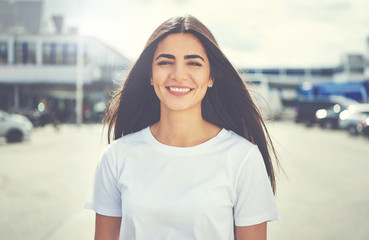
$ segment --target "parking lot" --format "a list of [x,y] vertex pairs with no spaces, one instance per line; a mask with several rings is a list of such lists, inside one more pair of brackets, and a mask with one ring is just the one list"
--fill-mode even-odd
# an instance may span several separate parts
[[[367,172],[369,168],[369,139],[362,137],[350,137],[346,131],[322,129],[318,127],[307,128],[301,124],[296,124],[291,121],[282,121],[267,124],[273,139],[285,172],[280,174],[278,179],[277,200],[281,219],[268,225],[268,239],[274,240],[295,239],[323,240],[330,239],[369,239],[368,221],[369,217],[369,176]],[[61,239],[93,239],[94,214],[82,208],[99,155],[106,144],[106,139],[102,137],[100,125],[85,125],[78,127],[71,125],[62,125],[59,131],[50,126],[35,129],[30,140],[22,143],[8,144],[2,138],[0,142],[0,213],[0,239],[56,240]]]

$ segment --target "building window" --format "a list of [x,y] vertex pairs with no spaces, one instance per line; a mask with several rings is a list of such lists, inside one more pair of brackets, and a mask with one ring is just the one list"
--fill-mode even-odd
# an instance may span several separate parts
[[35,64],[36,62],[36,44],[34,43],[28,43],[28,47],[27,56],[27,63]]
[[337,67],[336,69],[330,68],[322,68],[320,69],[311,69],[310,73],[311,73],[312,76],[323,77],[328,77],[333,76],[335,71],[338,72],[339,72],[339,70]]
[[303,69],[286,69],[286,74],[289,75],[301,76],[305,75],[305,70]]
[[0,64],[5,64],[7,63],[8,55],[8,46],[7,42],[0,42]]
[[55,64],[56,62],[56,44],[54,43],[44,43],[42,49],[43,60],[43,64]]
[[278,69],[262,69],[262,73],[264,74],[273,75],[278,75],[280,74],[280,70]]
[[364,72],[365,64],[365,60],[363,55],[350,55],[349,54],[348,59],[349,72],[355,74],[363,74]]
[[55,63],[58,64],[63,64],[63,48],[62,44],[56,44],[55,47]]
[[68,65],[72,64],[76,64],[76,56],[77,50],[76,52],[77,47],[76,44],[66,43],[64,44],[63,45],[63,64],[68,64]]
[[75,64],[76,62],[76,48],[77,50],[76,44],[66,43],[44,43],[43,46],[43,64],[56,64],[60,65],[63,64],[68,65]]
[[51,63],[56,61],[54,60],[52,60],[52,47],[50,43],[44,43],[42,49],[43,60],[43,64],[53,64]]
[[36,62],[36,45],[35,43],[21,42],[15,42],[14,49],[14,59],[15,63],[30,64],[35,64]]

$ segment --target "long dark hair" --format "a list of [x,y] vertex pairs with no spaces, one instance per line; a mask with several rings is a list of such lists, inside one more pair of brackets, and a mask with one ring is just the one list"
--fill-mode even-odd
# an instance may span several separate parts
[[198,20],[192,16],[188,15],[181,17],[175,17],[166,21],[157,28],[149,39],[142,53],[130,71],[126,80],[123,86],[115,95],[112,99],[107,109],[104,119],[105,124],[108,124],[108,142],[110,143],[112,130],[114,130],[114,139],[117,139],[127,134],[138,131],[159,121],[160,119],[160,103],[150,82],[152,67],[152,62],[158,43],[171,33],[190,33],[197,37],[201,42],[206,52],[210,65],[210,74],[214,81],[213,87],[209,88],[202,101],[202,116],[205,120],[218,126],[232,131],[256,144],[261,152],[273,190],[275,192],[275,177],[270,152],[271,151],[275,157],[276,163],[278,160],[273,145],[261,115],[252,100],[245,84],[236,70],[222,52],[210,31]]

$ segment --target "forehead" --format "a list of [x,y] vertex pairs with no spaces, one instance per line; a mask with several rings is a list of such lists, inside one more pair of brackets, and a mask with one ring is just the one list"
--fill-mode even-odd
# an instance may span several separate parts
[[163,53],[194,54],[194,53],[201,54],[206,56],[206,52],[202,44],[199,39],[192,34],[190,33],[173,33],[175,34],[170,34],[164,38],[161,42],[159,42],[155,55]]

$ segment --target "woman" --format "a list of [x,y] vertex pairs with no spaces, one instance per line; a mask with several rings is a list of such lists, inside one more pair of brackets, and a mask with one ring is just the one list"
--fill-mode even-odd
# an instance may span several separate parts
[[[266,239],[266,222],[277,219],[278,215],[273,193],[275,186],[273,167],[269,150],[274,150],[262,119],[251,98],[243,81],[219,48],[210,31],[192,15],[172,18],[160,25],[152,35],[140,57],[132,68],[122,88],[115,96],[111,102],[106,113],[105,122],[109,125],[108,134],[109,145],[104,152],[96,171],[93,191],[86,203],[86,208],[93,209],[96,213],[95,239],[235,239]],[[114,141],[110,143],[112,131]]]

